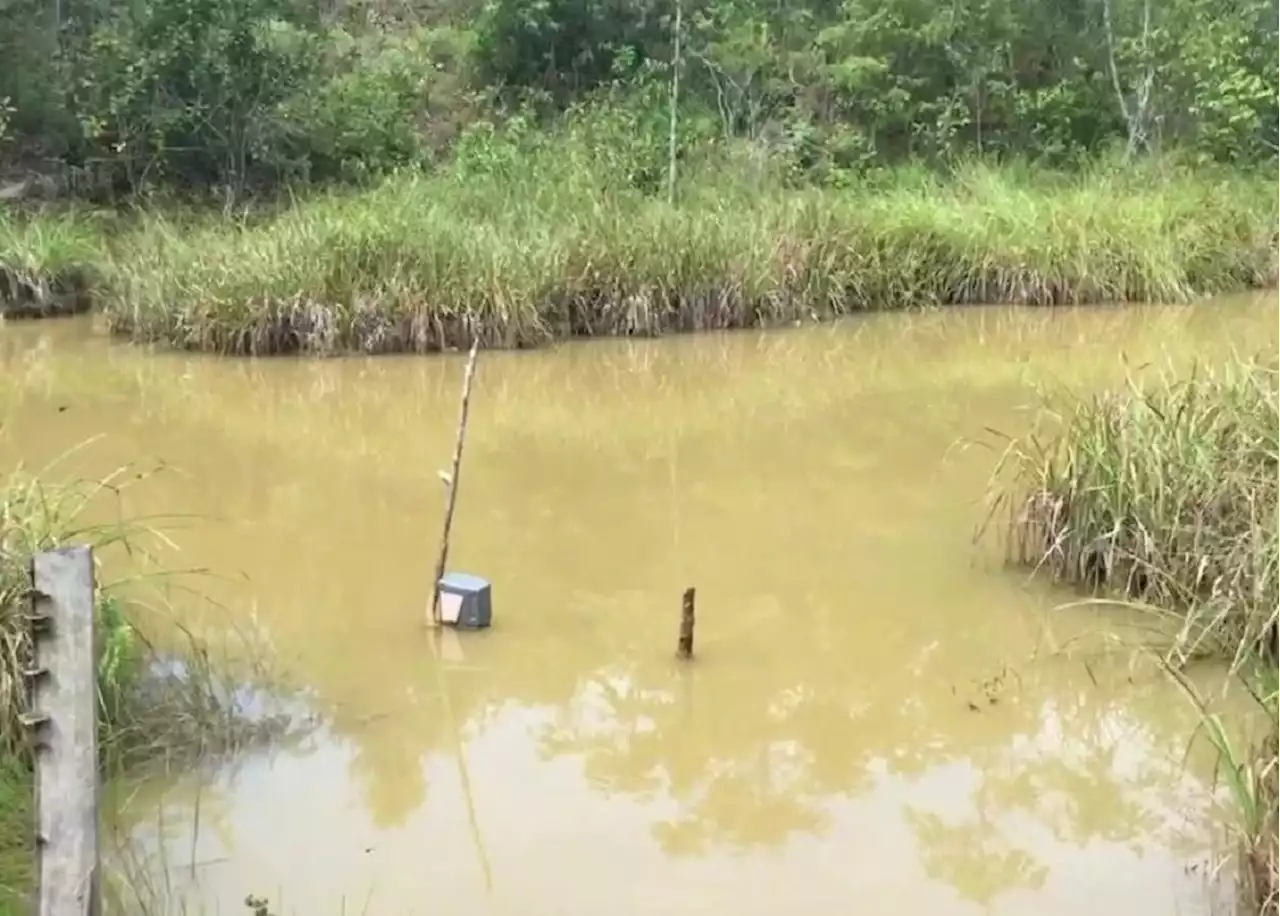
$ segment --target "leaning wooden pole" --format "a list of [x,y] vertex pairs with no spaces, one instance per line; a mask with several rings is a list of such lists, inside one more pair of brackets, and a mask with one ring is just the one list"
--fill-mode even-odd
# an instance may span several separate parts
[[478,335],[473,341],[469,354],[462,387],[459,422],[450,472],[444,480],[446,487],[446,504],[441,541],[432,586],[432,596],[430,608],[430,620],[433,625],[440,625],[439,601],[440,597],[439,583],[445,572],[447,562],[451,530],[456,504],[461,462],[468,420],[469,402],[479,348]]

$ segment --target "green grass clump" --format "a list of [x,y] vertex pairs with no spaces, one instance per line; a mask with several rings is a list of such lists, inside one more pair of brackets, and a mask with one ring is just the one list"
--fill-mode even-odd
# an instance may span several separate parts
[[[100,548],[122,541],[128,532],[121,526],[90,526],[80,523],[87,503],[112,484],[108,480],[96,485],[49,487],[36,478],[15,471],[0,487],[0,758],[22,758],[29,749],[19,718],[27,708],[27,694],[21,671],[32,666],[33,653],[32,635],[24,616],[29,613],[30,561],[34,553],[72,543],[88,543]],[[119,612],[119,602],[103,591],[96,598],[102,657],[99,673],[106,721],[110,725],[122,709],[119,697],[127,691],[128,683],[139,663],[132,650],[134,634]]]
[[0,316],[19,317],[76,313],[90,308],[92,287],[104,256],[103,240],[91,221],[81,215],[24,216],[0,208]]
[[1259,180],[1170,169],[1096,170],[1075,176],[972,164],[945,178],[904,170],[847,190],[790,190],[723,169],[685,179],[689,190],[674,208],[567,154],[556,171],[532,155],[524,171],[502,166],[478,173],[461,163],[438,176],[404,175],[362,193],[318,195],[253,225],[221,221],[182,233],[156,219],[124,240],[110,265],[105,306],[111,328],[136,340],[159,341],[178,347],[237,354],[428,351],[465,344],[476,334],[485,346],[524,347],[572,336],[643,335],[824,320],[867,309],[984,302],[1048,304],[1118,301],[1176,301],[1265,284],[1274,268],[1276,201]]
[[1016,483],[1002,498],[1013,515],[1007,544],[1013,561],[1046,569],[1059,579],[1089,587],[1101,585],[1126,597],[1185,617],[1178,650],[1186,657],[1202,653],[1237,660],[1262,647],[1274,653],[1280,545],[1277,518],[1280,435],[1276,369],[1270,364],[1244,361],[1215,370],[1199,367],[1187,378],[1165,377],[1080,401],[1062,417],[1058,435],[1044,441],[1034,436],[1015,443],[1008,454]]

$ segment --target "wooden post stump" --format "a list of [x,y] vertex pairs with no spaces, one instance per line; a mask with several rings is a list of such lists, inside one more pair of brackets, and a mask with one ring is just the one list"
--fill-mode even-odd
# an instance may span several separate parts
[[692,587],[687,587],[683,595],[680,628],[677,649],[677,657],[687,660],[692,659],[694,653],[695,605],[696,589]]

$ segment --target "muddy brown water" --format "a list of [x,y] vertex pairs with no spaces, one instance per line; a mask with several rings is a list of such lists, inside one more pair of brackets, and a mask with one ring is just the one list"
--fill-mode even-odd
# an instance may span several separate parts
[[[153,780],[127,797],[117,821],[170,911],[241,913],[247,893],[269,898],[274,913],[659,914],[1203,914],[1214,895],[1202,872],[1218,851],[1206,755],[1186,752],[1195,717],[1167,681],[1104,638],[1139,625],[1105,610],[1061,607],[1074,596],[1002,568],[995,544],[972,541],[1002,433],[1028,429],[1043,390],[1101,390],[1132,368],[1278,348],[1275,295],[1160,309],[972,310],[868,317],[829,327],[634,342],[604,341],[481,356],[450,565],[494,582],[495,626],[487,632],[429,636],[424,619],[457,407],[461,357],[232,361],[110,344],[81,319],[0,327],[0,457],[34,469],[80,444],[48,473],[52,479],[124,468],[116,512],[152,518],[173,540],[164,565],[198,571],[166,610],[211,639],[231,628],[255,633],[284,681],[307,690],[324,723],[302,739],[201,772]],[[698,587],[697,661],[683,666],[672,659],[684,586]]]

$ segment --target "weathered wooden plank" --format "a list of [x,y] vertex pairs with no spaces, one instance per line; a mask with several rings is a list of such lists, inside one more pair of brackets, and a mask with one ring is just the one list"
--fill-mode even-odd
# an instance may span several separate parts
[[48,625],[35,628],[36,658],[32,681],[32,711],[38,718],[36,775],[38,916],[97,916],[100,912],[98,823],[97,716],[93,557],[89,547],[77,546],[39,553],[32,560],[33,616],[47,618]]

